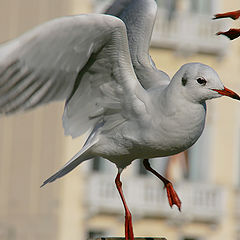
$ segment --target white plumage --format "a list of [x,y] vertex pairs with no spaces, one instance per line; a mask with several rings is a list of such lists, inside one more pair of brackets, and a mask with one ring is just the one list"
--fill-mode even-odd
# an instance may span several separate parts
[[109,15],[91,14],[65,17],[53,20],[41,25],[18,38],[5,44],[0,47],[0,113],[5,114],[15,113],[20,110],[30,109],[42,104],[58,100],[67,100],[63,116],[63,124],[66,134],[76,138],[87,131],[91,132],[84,146],[61,170],[45,181],[43,185],[63,176],[69,172],[82,162],[95,156],[101,156],[115,163],[120,172],[134,160],[140,158],[149,158],[167,156],[183,151],[195,143],[204,129],[206,110],[206,100],[226,95],[239,100],[239,95],[224,87],[215,71],[210,67],[200,63],[191,63],[183,65],[174,76],[171,81],[167,74],[157,69],[148,53],[151,36],[157,8],[154,0],[132,0],[127,3],[121,11],[116,13],[121,19]]

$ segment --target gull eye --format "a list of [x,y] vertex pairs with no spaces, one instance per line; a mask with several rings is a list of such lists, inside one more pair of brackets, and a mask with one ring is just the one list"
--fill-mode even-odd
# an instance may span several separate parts
[[202,86],[206,85],[207,81],[203,78],[197,78],[197,82],[202,85],[204,85]]

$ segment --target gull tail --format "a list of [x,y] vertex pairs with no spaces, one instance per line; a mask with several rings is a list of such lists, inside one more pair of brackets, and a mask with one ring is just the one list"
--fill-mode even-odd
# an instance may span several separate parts
[[89,156],[88,151],[89,147],[87,148],[83,147],[75,156],[62,167],[62,169],[61,169],[53,175],[43,182],[43,184],[39,187],[42,187],[48,183],[50,183],[62,177],[71,171],[81,163],[93,157]]
[[92,148],[97,141],[98,141],[97,134],[101,128],[104,124],[104,122],[98,122],[90,134],[85,143],[82,149],[69,161],[64,165],[62,169],[61,169],[56,173],[43,182],[43,184],[39,187],[42,187],[48,183],[50,183],[56,180],[57,179],[62,177],[71,171],[81,163],[89,159],[93,158],[93,156],[90,152],[91,146]]

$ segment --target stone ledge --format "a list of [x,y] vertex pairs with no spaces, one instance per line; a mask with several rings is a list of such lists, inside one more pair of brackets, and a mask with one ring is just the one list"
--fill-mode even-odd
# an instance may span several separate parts
[[[136,240],[167,240],[166,238],[162,237],[158,238],[150,237],[137,237],[133,239]],[[103,238],[98,238],[94,240],[125,240],[125,238],[121,237],[106,237],[108,238],[102,237]]]

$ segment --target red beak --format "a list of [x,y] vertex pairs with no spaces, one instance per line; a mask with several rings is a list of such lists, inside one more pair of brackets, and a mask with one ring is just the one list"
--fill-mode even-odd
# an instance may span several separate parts
[[224,88],[223,90],[213,89],[212,90],[217,92],[222,95],[227,96],[228,96],[235,99],[240,100],[240,96],[238,94],[231,90],[225,87]]

